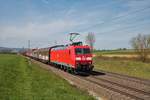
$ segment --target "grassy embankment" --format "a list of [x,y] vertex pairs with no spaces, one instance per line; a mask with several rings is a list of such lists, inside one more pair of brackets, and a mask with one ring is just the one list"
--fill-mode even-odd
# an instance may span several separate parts
[[41,68],[37,65],[32,63],[30,65],[28,61],[28,60],[20,56],[7,54],[0,54],[0,100],[89,100],[93,99],[93,98],[83,91],[81,91],[76,88],[72,86],[67,82],[63,79],[57,76],[53,73],[48,71]]
[[115,57],[102,57],[102,55],[109,54],[113,54],[111,55],[115,54],[115,55],[119,54],[123,55],[121,54],[135,54],[131,51],[129,52],[125,51],[121,53],[120,51],[118,52],[112,51],[108,52],[110,51],[106,52],[97,52],[95,53],[96,57],[94,59],[94,63],[96,68],[101,70],[113,72],[118,73],[124,74],[126,75],[138,77],[146,79],[150,79],[150,63],[146,62],[148,63],[144,63],[138,60],[137,60],[130,58],[125,58],[119,57],[121,58],[117,57],[119,58]]

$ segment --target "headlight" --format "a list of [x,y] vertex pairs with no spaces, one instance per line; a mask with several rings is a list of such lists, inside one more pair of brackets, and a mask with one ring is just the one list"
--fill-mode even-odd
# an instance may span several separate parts
[[92,57],[87,57],[86,60],[92,60]]
[[76,60],[81,60],[81,57],[76,57]]

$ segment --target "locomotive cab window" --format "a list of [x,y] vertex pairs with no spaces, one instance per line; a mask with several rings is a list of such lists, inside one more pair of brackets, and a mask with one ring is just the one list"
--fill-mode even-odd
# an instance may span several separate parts
[[76,47],[75,52],[77,55],[80,54],[90,54],[91,52],[89,48],[77,48]]
[[91,52],[89,48],[83,48],[83,53],[86,54],[90,54]]
[[79,55],[77,54],[82,54],[82,48],[76,48],[75,51],[76,54]]

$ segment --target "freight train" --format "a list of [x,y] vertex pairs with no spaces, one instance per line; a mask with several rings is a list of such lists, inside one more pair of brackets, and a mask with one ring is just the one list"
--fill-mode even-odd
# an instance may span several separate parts
[[54,65],[66,71],[73,73],[87,72],[91,72],[92,71],[94,67],[93,65],[92,58],[91,47],[87,45],[83,45],[82,42],[76,42],[71,44],[65,45],[58,45],[47,48],[36,49],[28,50],[25,55],[34,59],[41,61],[45,63]]

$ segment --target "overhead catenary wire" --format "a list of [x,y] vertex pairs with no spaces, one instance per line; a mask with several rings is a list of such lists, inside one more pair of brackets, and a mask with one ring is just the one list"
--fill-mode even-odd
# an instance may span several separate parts
[[[134,29],[138,27],[144,27],[144,25],[149,24],[150,24],[150,20],[148,21],[143,21],[145,19],[141,18],[139,19],[134,20],[134,22],[128,22],[125,26],[121,27],[123,26],[120,27],[119,25],[119,28],[114,28],[114,29],[102,32],[99,34],[102,34],[115,31],[115,32],[127,30],[125,29]],[[139,21],[140,19],[141,21]]]
[[126,13],[126,14],[115,17],[114,17],[110,20],[105,21],[101,23],[98,23],[93,25],[80,30],[81,31],[89,30],[90,29],[94,27],[98,27],[96,26],[107,24],[114,21],[124,18],[131,15],[135,14],[139,12],[141,12],[150,8],[150,6],[140,9],[130,12]]
[[[131,26],[127,26],[122,28],[112,30],[105,32],[99,32],[100,34],[98,35],[106,34],[104,33],[109,33],[112,32],[110,33],[115,32],[120,32],[124,31],[128,29],[130,30],[135,29],[139,26],[135,25],[129,25]],[[143,23],[139,25],[141,25],[150,24],[150,22],[148,23]],[[143,26],[142,25],[142,27],[143,27]]]

